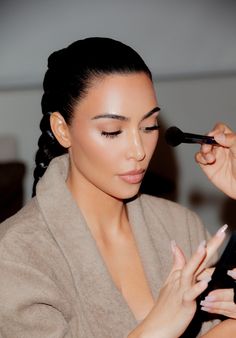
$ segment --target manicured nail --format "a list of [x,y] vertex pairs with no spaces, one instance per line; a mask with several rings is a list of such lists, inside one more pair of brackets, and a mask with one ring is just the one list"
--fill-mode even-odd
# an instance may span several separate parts
[[175,253],[176,247],[176,241],[175,240],[171,240],[171,249],[173,253]]
[[206,296],[204,300],[205,301],[209,302],[210,300],[210,302],[215,300],[216,298],[214,296],[208,295],[210,296]]
[[227,272],[227,276],[228,275],[233,278],[236,279],[236,271],[230,270],[228,270]]
[[216,142],[223,143],[224,143],[226,138],[225,135],[226,134],[221,133],[220,134],[216,134],[214,137],[216,141]]
[[202,312],[203,311],[206,311],[207,313],[208,309],[207,307],[201,307]]
[[222,233],[223,235],[228,227],[228,225],[226,224],[224,225],[218,229],[217,234],[216,232],[216,236],[221,237],[222,235]]
[[212,154],[206,154],[205,157],[208,162],[210,162],[214,159],[213,158]]
[[210,302],[208,302],[204,300],[205,301],[201,301],[200,304],[201,305],[204,307],[208,307],[208,308],[212,306],[212,303]]
[[197,252],[203,252],[201,251],[205,250],[206,246],[206,240],[203,240],[199,245],[197,249]]

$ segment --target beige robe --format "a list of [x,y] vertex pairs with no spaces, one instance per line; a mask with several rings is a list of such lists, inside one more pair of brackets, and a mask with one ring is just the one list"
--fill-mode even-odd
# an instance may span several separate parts
[[[37,195],[20,212],[0,225],[0,338],[7,338],[107,338],[124,338],[138,324],[131,311],[121,294],[114,284],[82,215],[67,187],[65,181],[68,170],[68,158],[66,154],[53,160],[37,187]],[[190,211],[172,202],[145,195],[142,195],[127,204],[128,214],[151,291],[156,298],[158,292],[169,272],[172,264],[172,256],[170,248],[170,242],[173,238],[183,249],[186,255],[190,256],[202,239],[207,238],[207,233],[196,215]]]

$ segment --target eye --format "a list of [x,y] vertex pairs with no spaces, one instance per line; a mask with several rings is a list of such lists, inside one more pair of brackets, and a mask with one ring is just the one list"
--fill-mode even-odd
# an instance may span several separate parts
[[114,138],[118,136],[118,135],[122,133],[122,131],[120,130],[116,130],[118,131],[109,132],[103,131],[102,130],[101,135],[104,136],[108,138]]
[[142,128],[145,133],[148,133],[155,130],[157,130],[161,127],[158,125],[152,125],[154,126],[146,127]]

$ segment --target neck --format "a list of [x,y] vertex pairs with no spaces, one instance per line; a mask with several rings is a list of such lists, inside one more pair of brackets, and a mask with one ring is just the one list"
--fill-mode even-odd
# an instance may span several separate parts
[[86,221],[88,226],[93,234],[97,237],[111,237],[116,236],[119,232],[123,230],[127,227],[128,221],[125,204],[122,200],[115,198],[107,194],[96,187],[91,183],[81,177],[76,179],[73,175],[69,174],[67,181],[67,185],[73,196],[84,217]]

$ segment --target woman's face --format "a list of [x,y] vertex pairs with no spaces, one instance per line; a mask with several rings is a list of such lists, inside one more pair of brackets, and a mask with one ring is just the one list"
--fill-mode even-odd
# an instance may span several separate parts
[[157,143],[158,137],[158,125],[157,118],[159,109],[152,82],[145,73],[132,73],[130,74],[117,74],[107,75],[94,81],[87,94],[75,107],[74,114],[69,130],[70,145],[69,150],[71,165],[69,175],[69,179],[73,187],[82,188],[99,190],[118,199],[130,198],[137,194],[142,180]]

